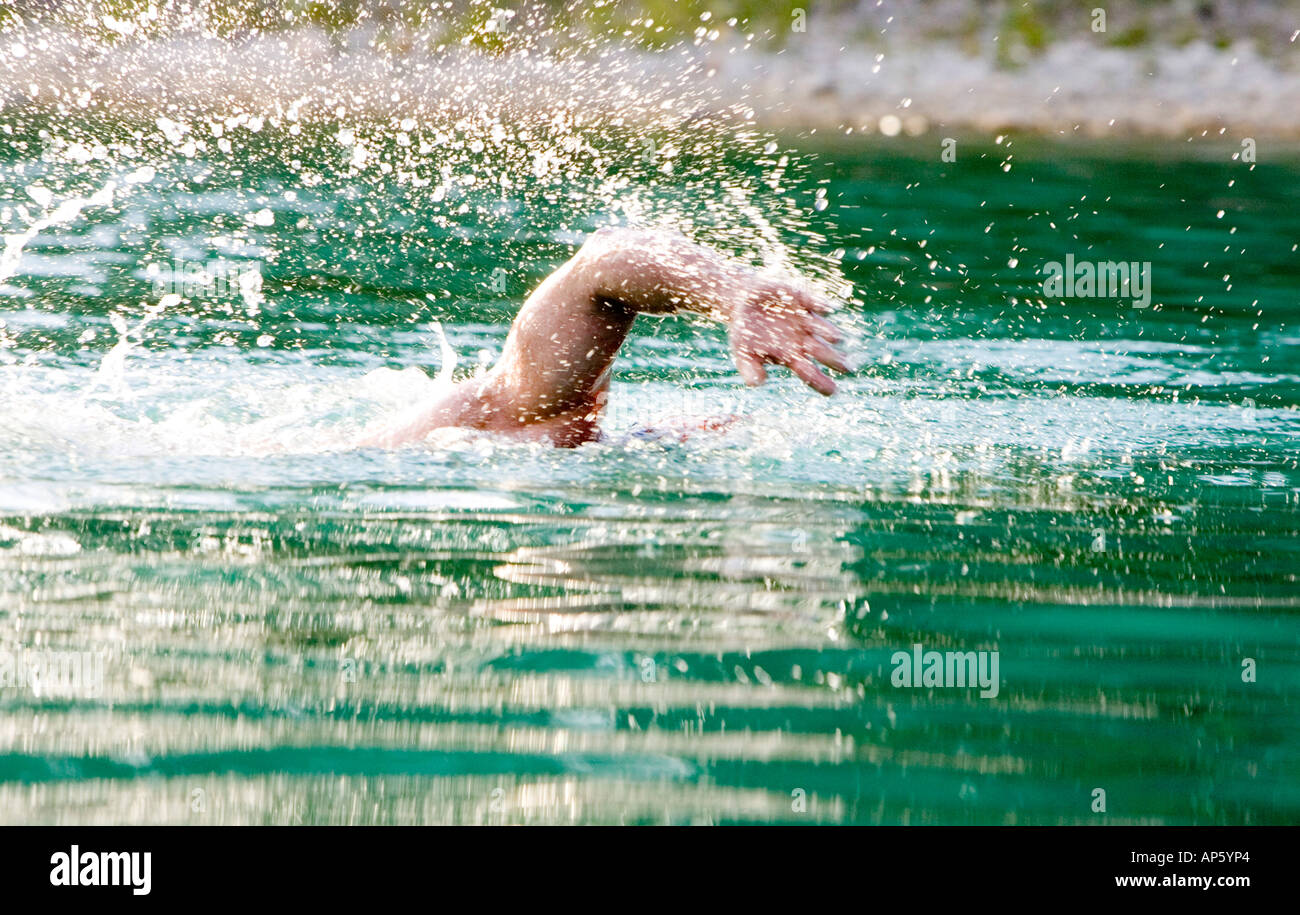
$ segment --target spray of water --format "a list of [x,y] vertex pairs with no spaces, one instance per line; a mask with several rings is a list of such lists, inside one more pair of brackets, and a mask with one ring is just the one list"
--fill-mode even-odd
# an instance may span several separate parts
[[[28,425],[52,434],[50,412],[76,418],[64,432],[79,436],[116,422],[111,442],[159,442],[164,449],[271,450],[335,446],[450,382],[458,358],[437,320],[504,322],[531,287],[593,229],[606,224],[669,226],[759,267],[807,277],[834,299],[853,296],[809,217],[820,200],[804,161],[755,126],[754,111],[720,98],[710,76],[721,41],[746,26],[706,20],[669,40],[648,16],[629,17],[598,1],[564,7],[541,2],[506,11],[483,3],[433,5],[399,21],[366,12],[322,43],[321,22],[247,20],[247,4],[70,4],[49,15],[10,22],[0,40],[10,51],[3,63],[17,92],[5,114],[14,155],[0,166],[5,185],[22,181],[41,212],[15,204],[0,211],[6,230],[0,282],[37,312],[63,304],[62,291],[26,257],[34,249],[74,244],[78,229],[115,231],[125,265],[87,264],[78,289],[93,297],[108,281],[107,320],[88,308],[74,346],[0,328],[0,349],[25,368],[0,376],[13,409],[29,405]],[[289,352],[315,359],[336,349],[337,334],[408,328],[439,341],[437,380],[388,367],[332,395],[291,383],[267,398],[265,388],[294,378],[258,363],[255,385],[236,379],[217,392],[183,379],[232,347],[250,361]],[[251,266],[224,297],[184,287],[186,265],[217,258]],[[34,370],[66,370],[66,362],[99,361],[90,374],[64,372],[61,393],[77,406],[52,412],[48,399],[31,399]],[[312,289],[351,297],[327,317],[306,296]],[[327,405],[361,390],[371,412],[356,414]],[[459,345],[478,350],[477,365],[490,361],[494,343],[473,337]],[[60,53],[78,58],[76,67],[48,67]]]

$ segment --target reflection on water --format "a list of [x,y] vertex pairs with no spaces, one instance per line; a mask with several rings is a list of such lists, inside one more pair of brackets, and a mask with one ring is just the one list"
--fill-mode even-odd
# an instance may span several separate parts
[[[923,492],[788,499],[774,493],[656,493],[556,487],[549,490],[453,491],[447,508],[340,511],[340,496],[279,493],[273,498],[324,507],[272,512],[144,509],[70,512],[26,533],[23,518],[4,519],[5,641],[103,652],[105,689],[92,699],[6,694],[0,800],[5,821],[276,822],[1090,822],[1090,790],[1106,787],[1110,822],[1279,821],[1296,810],[1296,758],[1288,699],[1297,686],[1294,565],[1263,557],[1247,534],[1289,540],[1294,529],[1270,527],[1263,506],[1205,505],[1178,518],[1049,503],[1008,506]],[[891,653],[915,645],[999,650],[1003,688],[993,701],[966,690],[901,690],[890,685]],[[1241,658],[1260,659],[1259,683],[1241,683]]]
[[[1060,255],[1060,233],[1002,200],[1036,201],[1047,217],[1090,193],[1102,172],[1116,202],[1103,223],[1075,225],[1147,255],[1147,238],[1182,240],[1189,223],[1218,242],[1215,214],[1191,210],[1224,180],[1218,164],[1172,163],[1154,191],[1146,171],[1121,161],[1024,156],[1013,173],[937,175],[930,156],[828,147],[847,205],[834,238],[865,302],[852,324],[865,369],[824,402],[783,378],[756,392],[738,388],[720,334],[674,321],[640,327],[615,375],[609,442],[566,452],[466,437],[389,453],[346,450],[356,430],[427,395],[441,361],[431,318],[438,317],[466,367],[489,362],[505,337],[510,307],[480,293],[500,250],[452,269],[389,250],[401,226],[356,233],[354,199],[336,188],[279,201],[273,225],[250,230],[268,256],[259,316],[199,301],[166,311],[105,370],[120,337],[108,314],[140,315],[136,252],[193,246],[202,257],[230,242],[220,223],[245,198],[179,186],[92,217],[88,226],[34,236],[0,303],[0,651],[92,651],[103,658],[102,688],[72,694],[20,684],[0,688],[0,822],[193,823],[1162,823],[1294,823],[1300,810],[1297,471],[1296,211],[1268,207],[1297,170],[1241,174],[1233,194],[1268,213],[1232,236],[1265,266],[1204,306],[1204,250],[1154,248],[1158,309],[1033,301],[1032,254]],[[894,652],[925,649],[999,652],[1001,683],[996,699],[965,688],[897,688],[891,681]],[[680,443],[626,437],[636,424],[681,414],[741,413],[735,427]],[[565,247],[534,225],[523,270],[534,281]],[[230,181],[281,194],[293,181],[260,160]],[[419,310],[436,278],[439,305]]]

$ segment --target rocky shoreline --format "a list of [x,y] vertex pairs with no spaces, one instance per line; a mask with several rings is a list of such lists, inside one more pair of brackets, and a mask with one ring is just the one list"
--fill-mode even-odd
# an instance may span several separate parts
[[[935,128],[989,132],[1018,130],[1053,135],[1188,137],[1219,133],[1240,137],[1300,137],[1300,75],[1260,56],[1248,42],[1222,49],[1204,43],[1139,50],[1098,48],[1080,39],[1059,43],[1014,69],[1002,69],[986,57],[967,56],[951,46],[915,47],[876,56],[833,52],[776,55],[753,62],[761,77],[745,78],[746,60],[723,70],[737,84],[746,85],[767,122],[785,126],[818,126],[919,134]],[[827,62],[812,80],[807,79],[809,60]]]
[[[813,29],[775,47],[735,36],[661,51],[615,46],[554,56],[534,49],[492,54],[476,48],[377,50],[365,29],[341,37],[310,28],[236,38],[188,35],[101,44],[56,28],[27,28],[0,33],[0,103],[6,108],[47,106],[146,113],[196,111],[331,117],[339,110],[382,117],[495,109],[538,113],[583,110],[633,121],[738,113],[769,129],[811,128],[918,136],[934,130],[977,132],[1024,131],[1057,136],[1194,138],[1199,136],[1300,138],[1300,70],[1292,66],[1297,54],[1263,55],[1246,39],[1220,48],[1199,40],[1180,46],[1110,47],[1080,38],[1061,40],[1011,65],[957,44],[908,36],[885,43],[845,43],[840,29]],[[1294,35],[1286,46],[1300,52]]]

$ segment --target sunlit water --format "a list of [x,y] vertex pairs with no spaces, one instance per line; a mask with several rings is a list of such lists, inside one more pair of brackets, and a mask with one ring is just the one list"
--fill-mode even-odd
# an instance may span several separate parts
[[[5,139],[0,185],[11,254],[0,303],[0,648],[90,651],[103,659],[103,688],[63,693],[21,685],[0,690],[0,819],[5,822],[356,823],[460,822],[1293,823],[1300,812],[1298,494],[1300,157],[1234,163],[1226,146],[1107,148],[1018,140],[963,144],[957,163],[940,162],[937,141],[807,137],[725,148],[691,177],[689,164],[649,184],[637,142],[600,176],[538,170],[465,182],[483,149],[377,130],[359,164],[353,135],[234,125],[234,151],[184,149],[142,162],[83,147],[41,157],[74,128],[25,120]],[[855,292],[842,315],[862,370],[824,401],[779,372],[762,390],[742,389],[718,328],[643,318],[617,364],[606,442],[566,451],[460,435],[391,452],[351,449],[355,435],[437,391],[442,326],[463,376],[496,358],[519,300],[596,225],[640,216],[678,222],[736,252],[785,257],[833,288],[837,263]],[[1153,305],[1042,296],[1040,266],[1065,257],[1152,261]],[[1001,690],[895,688],[891,656],[914,646],[998,651]],[[153,282],[179,260],[257,265],[263,282],[165,301]],[[680,440],[628,435],[636,426],[731,412],[742,418],[726,431]],[[810,164],[799,188],[727,197],[746,174],[769,178],[791,148]],[[374,166],[388,155],[427,180],[415,188]]]

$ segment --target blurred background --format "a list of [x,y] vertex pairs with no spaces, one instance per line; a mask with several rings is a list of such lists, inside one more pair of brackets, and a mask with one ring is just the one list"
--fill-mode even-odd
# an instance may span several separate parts
[[[11,34],[39,35],[24,57],[0,54],[10,75],[5,93],[21,97],[34,73],[51,90],[83,81],[98,84],[97,94],[150,101],[290,91],[285,57],[308,85],[321,85],[333,70],[382,66],[418,71],[459,50],[499,56],[529,49],[550,56],[574,55],[602,67],[661,70],[684,57],[705,62],[695,80],[722,86],[719,103],[752,106],[769,124],[874,129],[892,113],[914,134],[929,126],[1028,129],[1113,136],[1119,133],[1177,136],[1229,126],[1250,135],[1298,133],[1296,39],[1300,8],[1294,1],[1159,0],[1103,6],[1084,0],[920,0],[838,0],[759,2],[723,0],[492,3],[473,0],[415,4],[398,0],[216,0],[188,3],[141,0],[10,0],[0,12],[0,25]],[[392,104],[389,94],[375,92],[364,103],[379,109]],[[142,41],[148,52],[131,52]]]
[[[1300,807],[1299,539],[1300,114],[1296,3],[1111,3],[1037,2],[170,2],[11,0],[0,8],[0,821],[7,823],[1178,823],[1295,823]],[[858,370],[823,400],[781,372],[755,391],[736,380],[723,329],[685,318],[640,321],[616,365],[604,442],[568,451],[454,433],[393,452],[355,448],[354,440],[494,362],[522,299],[599,225],[670,227],[759,268],[800,274],[835,300]],[[913,647],[997,653],[1001,689],[896,686],[894,656]],[[1065,261],[1148,265],[1150,300],[1048,289],[1046,267]],[[633,429],[735,413],[726,434],[640,436]]]

